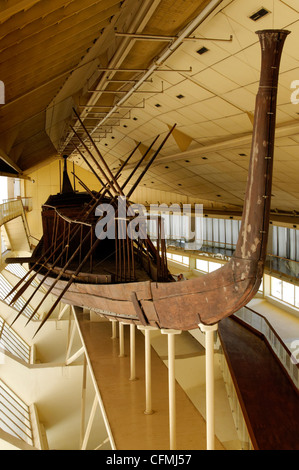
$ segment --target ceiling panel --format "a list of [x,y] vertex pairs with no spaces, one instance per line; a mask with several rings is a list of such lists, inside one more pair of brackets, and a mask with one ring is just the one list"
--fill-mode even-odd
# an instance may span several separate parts
[[[288,126],[299,121],[299,105],[291,105],[291,83],[299,78],[298,42],[299,38],[299,13],[298,0],[264,0],[262,4],[257,0],[232,0],[224,2],[218,13],[204,21],[192,34],[201,39],[183,42],[160,67],[172,72],[155,71],[150,77],[151,81],[144,84],[122,102],[126,108],[120,111],[120,123],[104,138],[96,138],[97,145],[111,167],[115,170],[140,140],[144,146],[150,145],[157,134],[164,138],[172,125],[176,123],[177,136],[171,136],[143,181],[143,187],[167,191],[181,195],[190,195],[217,203],[242,204],[248,169],[253,117],[260,73],[261,52],[256,29],[288,27],[293,32],[287,39],[282,59],[278,100],[277,123],[280,133],[276,140],[276,153],[274,181],[275,206],[285,210],[292,205],[299,210],[298,192],[295,185],[299,183],[299,139],[297,133]],[[89,0],[85,2],[54,0],[50,2],[36,2],[29,9],[3,19],[0,41],[0,64],[7,64],[2,76],[7,80],[8,100],[17,100],[0,109],[0,146],[4,146],[24,170],[57,154],[58,140],[73,157],[79,159],[62,135],[70,123],[77,122],[71,109],[78,104],[115,104],[124,98],[124,93],[99,93],[95,95],[87,91],[96,88],[130,90],[133,82],[118,84],[109,82],[111,78],[138,80],[143,76],[142,72],[101,72],[97,67],[134,68],[146,69],[154,64],[172,42],[144,40],[138,41],[116,37],[115,30],[145,33],[178,35],[207,3],[193,0],[162,0],[147,14],[147,0],[127,0],[121,3],[114,0]],[[262,7],[268,9],[271,13],[255,23],[248,17]],[[123,174],[127,175],[141,155],[138,151]],[[84,119],[89,114],[81,107],[80,112]],[[47,122],[44,117],[48,105],[54,112],[49,110]],[[92,127],[98,123],[93,120],[85,120]],[[203,54],[197,53],[203,46],[208,50]],[[168,163],[158,164],[164,157]],[[80,69],[86,60],[87,66]]]

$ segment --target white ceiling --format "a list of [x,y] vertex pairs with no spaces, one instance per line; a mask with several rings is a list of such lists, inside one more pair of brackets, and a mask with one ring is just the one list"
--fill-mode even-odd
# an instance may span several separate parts
[[[279,130],[276,141],[274,182],[272,207],[285,210],[299,210],[299,106],[291,103],[291,82],[299,78],[299,55],[298,51],[299,29],[299,6],[296,0],[258,0],[233,0],[211,19],[194,31],[194,36],[227,40],[232,35],[232,41],[185,41],[163,65],[163,68],[188,70],[192,66],[192,72],[155,72],[152,76],[153,83],[146,83],[138,90],[153,90],[157,93],[135,93],[125,105],[142,106],[143,99],[146,107],[138,109],[132,108],[128,121],[120,121],[120,126],[113,128],[113,134],[109,134],[97,144],[112,168],[117,167],[120,159],[127,155],[138,141],[149,146],[157,133],[164,137],[172,125],[176,122],[178,131],[187,137],[183,141],[170,138],[154,165],[148,172],[141,184],[149,188],[179,193],[196,198],[238,205],[243,205],[250,150],[250,139],[236,147],[236,142],[230,147],[229,142],[252,133],[252,119],[260,72],[260,45],[255,31],[268,28],[289,29],[292,33],[287,39],[282,58],[277,113],[277,126]],[[255,23],[248,17],[262,6],[271,12]],[[210,50],[201,56],[196,51],[204,46]],[[214,143],[218,144],[217,151],[210,151]],[[288,124],[296,125],[291,130],[287,129]],[[181,100],[176,97],[183,94]]]

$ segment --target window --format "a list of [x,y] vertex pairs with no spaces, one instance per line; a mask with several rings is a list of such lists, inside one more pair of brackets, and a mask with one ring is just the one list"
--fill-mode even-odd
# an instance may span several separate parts
[[283,301],[292,305],[295,305],[295,292],[294,285],[286,282],[283,282],[282,285],[282,299]]
[[196,269],[203,272],[208,272],[209,266],[209,265],[208,261],[203,260],[199,259],[196,259]]
[[219,263],[209,262],[209,272],[212,272],[218,270],[220,267],[221,269],[221,264]]
[[182,261],[183,257],[180,255],[172,254],[172,260],[177,262],[182,263]]
[[185,256],[183,256],[182,264],[187,265],[185,266],[189,266],[190,262],[190,261],[189,257]]
[[294,284],[278,279],[274,277],[271,277],[271,288],[270,295],[275,298],[280,300],[297,308],[299,308],[299,286],[295,286]]
[[299,308],[299,286],[295,286],[295,307]]
[[259,293],[263,293],[264,291],[264,289],[263,278],[262,278],[260,286],[258,291]]
[[199,259],[196,259],[196,269],[200,271],[205,272],[207,273],[212,272],[220,268],[221,268],[222,264],[218,263],[215,263],[211,261],[207,261]]
[[276,278],[272,277],[271,278],[271,296],[272,296],[278,299],[282,300],[282,281]]

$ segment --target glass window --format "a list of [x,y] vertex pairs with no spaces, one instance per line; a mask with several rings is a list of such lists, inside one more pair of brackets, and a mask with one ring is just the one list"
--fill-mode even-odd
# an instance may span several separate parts
[[282,298],[282,281],[276,278],[272,277],[271,278],[271,294],[272,296],[281,300]]
[[183,264],[189,266],[189,261],[190,263],[189,257],[183,256]]
[[282,286],[282,300],[292,305],[296,304],[295,303],[295,292],[294,285],[283,281]]
[[298,309],[299,307],[299,286],[295,286],[295,305]]
[[196,259],[196,269],[200,271],[207,272],[208,272],[209,267],[208,263],[209,262],[204,260],[198,259]]
[[263,293],[263,280],[262,278],[261,282],[258,292],[261,293]]
[[212,262],[209,262],[209,272],[212,272],[218,270],[220,267],[221,269],[221,264]]
[[177,262],[182,263],[183,259],[184,258],[180,255],[173,254],[172,257],[173,260]]

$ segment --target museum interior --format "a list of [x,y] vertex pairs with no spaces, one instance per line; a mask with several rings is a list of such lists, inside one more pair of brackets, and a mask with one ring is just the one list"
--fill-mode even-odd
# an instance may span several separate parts
[[0,216],[1,238],[0,295],[0,450],[85,450],[116,451],[168,451],[299,450],[299,0],[34,0],[0,0]]

